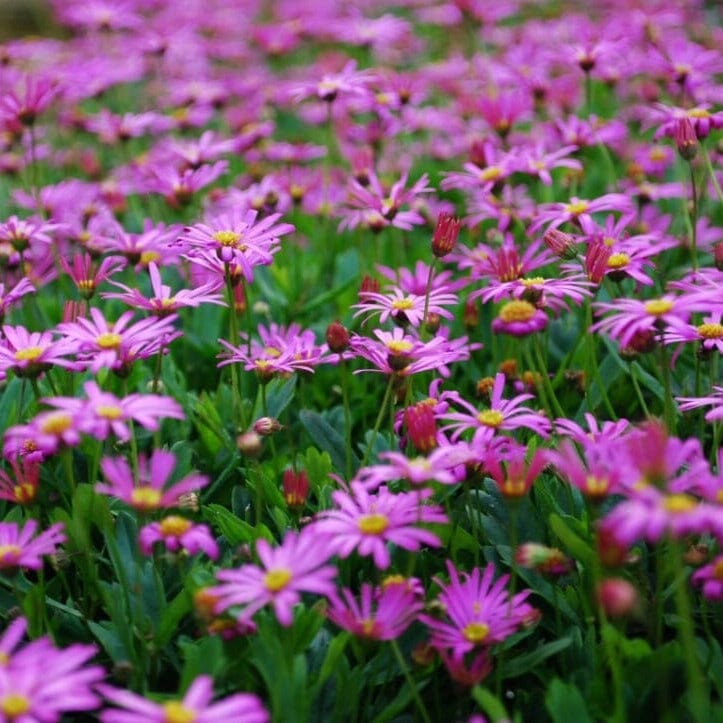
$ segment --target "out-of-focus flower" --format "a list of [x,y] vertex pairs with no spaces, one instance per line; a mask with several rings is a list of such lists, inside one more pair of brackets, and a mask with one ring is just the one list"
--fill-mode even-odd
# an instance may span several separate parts
[[43,556],[52,555],[57,551],[57,546],[65,541],[64,527],[62,523],[55,524],[34,537],[39,524],[34,520],[30,519],[22,526],[13,522],[0,522],[0,571],[9,570],[13,571],[19,568],[37,570],[41,568]]
[[139,542],[141,551],[146,555],[150,555],[155,543],[160,542],[172,553],[183,549],[191,556],[203,551],[213,560],[217,559],[219,553],[218,546],[213,538],[207,525],[195,524],[189,519],[176,515],[169,515],[156,522],[146,525],[139,531]]

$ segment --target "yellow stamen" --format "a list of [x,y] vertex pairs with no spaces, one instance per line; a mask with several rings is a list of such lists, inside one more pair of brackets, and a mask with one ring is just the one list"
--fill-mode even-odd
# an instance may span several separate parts
[[27,713],[31,707],[31,703],[27,697],[18,693],[9,693],[0,698],[0,710],[5,716],[11,720]]
[[216,232],[212,235],[213,239],[223,246],[229,247],[235,247],[241,239],[241,234],[230,230],[220,231]]
[[99,405],[95,410],[98,416],[110,420],[115,420],[121,417],[123,412],[121,407],[117,405]]
[[414,304],[413,300],[407,298],[402,299],[394,300],[391,305],[393,309],[400,310],[408,310],[413,308]]
[[40,424],[40,428],[43,433],[53,435],[60,435],[72,427],[72,419],[70,415],[64,412],[55,412],[49,414]]
[[161,520],[160,525],[160,532],[165,537],[179,537],[187,532],[192,526],[192,522],[189,520],[180,516],[174,515],[170,515]]
[[12,544],[5,544],[0,546],[0,563],[10,562],[14,562],[21,553],[21,549],[18,545]]
[[38,359],[41,355],[43,351],[41,347],[34,346],[32,347],[28,347],[24,349],[21,349],[15,352],[14,357],[17,361],[34,361]]
[[675,514],[689,512],[696,508],[698,504],[697,500],[691,496],[686,494],[673,494],[666,497],[664,501],[664,506],[667,511]]
[[386,515],[375,513],[360,516],[358,523],[358,527],[361,533],[367,535],[380,535],[389,527],[389,520]]
[[182,703],[175,701],[169,701],[163,705],[164,723],[194,723],[198,717],[196,712],[185,707]]
[[390,341],[386,343],[387,347],[392,354],[403,354],[408,352],[412,350],[413,346],[411,342],[405,341]]
[[495,428],[499,427],[505,419],[502,413],[496,410],[487,409],[480,412],[477,416],[478,421],[484,426]]
[[705,323],[698,326],[697,329],[699,335],[705,339],[718,339],[723,337],[723,325],[715,323]]
[[162,495],[161,491],[153,487],[146,486],[134,488],[131,493],[131,505],[135,508],[141,510],[153,510],[159,508]]
[[523,300],[517,300],[506,303],[499,312],[499,316],[505,323],[529,321],[535,315],[536,309],[531,303]]
[[267,590],[273,593],[279,592],[287,586],[292,577],[292,572],[287,568],[276,568],[266,573],[264,577],[264,583]]
[[578,216],[584,213],[588,210],[589,206],[589,202],[585,200],[580,200],[571,204],[566,204],[564,208],[565,212],[573,216]]
[[645,303],[645,312],[654,316],[662,316],[673,308],[673,301],[664,299],[655,299]]
[[628,265],[630,261],[630,257],[625,253],[621,252],[619,253],[615,253],[610,256],[608,260],[607,265],[609,268],[616,269],[622,268]]
[[102,349],[116,349],[120,347],[122,340],[120,334],[107,332],[99,335],[96,340],[97,345]]
[[483,623],[473,622],[465,626],[462,632],[466,640],[474,644],[482,643],[487,637],[489,633],[489,626]]

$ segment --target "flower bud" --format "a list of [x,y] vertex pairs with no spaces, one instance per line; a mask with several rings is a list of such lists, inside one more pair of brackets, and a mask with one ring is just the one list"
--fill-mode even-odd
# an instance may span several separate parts
[[349,333],[345,326],[337,321],[328,325],[326,332],[326,341],[330,351],[337,353],[342,353],[349,347]]
[[283,474],[283,492],[285,500],[288,506],[293,509],[301,509],[306,503],[309,491],[309,482],[308,477],[305,471],[296,472],[292,469],[286,469]]
[[380,289],[379,281],[373,278],[366,274],[362,279],[359,291],[360,297],[367,293],[378,293]]
[[429,333],[434,334],[439,330],[441,323],[441,318],[439,314],[433,312],[429,312],[425,324],[425,328]]
[[714,262],[717,269],[723,271],[723,242],[718,242],[720,243],[715,244],[713,248]]
[[693,124],[688,116],[680,119],[676,123],[674,130],[674,140],[676,144],[678,152],[683,159],[689,162],[696,158],[698,142]]
[[576,246],[572,237],[568,234],[563,232],[558,229],[551,229],[544,234],[543,241],[547,247],[560,258],[567,259],[575,258],[576,254]]
[[453,216],[442,211],[439,215],[433,234],[432,243],[432,252],[437,258],[441,258],[449,254],[454,248],[458,239],[461,225],[461,221]]
[[261,437],[257,432],[252,430],[243,433],[238,436],[236,441],[238,449],[243,455],[254,458],[260,456],[262,449],[262,441]]
[[437,447],[437,433],[436,422],[433,409],[431,405],[425,402],[421,402],[407,408],[404,413],[404,421],[407,432],[416,450],[422,454],[427,454]]
[[559,549],[547,547],[543,545],[535,543],[525,543],[517,548],[515,555],[515,560],[520,567],[535,570],[543,574],[553,576],[563,575],[569,572],[572,568],[572,564],[569,558]]
[[607,617],[614,619],[625,617],[639,609],[639,598],[637,590],[631,583],[621,578],[611,578],[602,581],[598,586],[596,595],[598,604],[602,609]]
[[277,419],[270,417],[263,417],[256,420],[253,425],[253,432],[254,432],[261,436],[268,436],[282,429],[283,427]]
[[463,322],[466,329],[472,330],[478,327],[480,322],[479,309],[476,300],[467,299],[465,303],[463,314]]

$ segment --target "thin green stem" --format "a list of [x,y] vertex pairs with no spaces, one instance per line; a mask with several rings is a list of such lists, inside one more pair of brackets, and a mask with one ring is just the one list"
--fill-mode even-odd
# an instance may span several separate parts
[[391,640],[390,643],[395,657],[403,673],[414,699],[420,715],[424,723],[432,723],[429,715],[418,691],[413,678],[406,663],[396,640]]
[[546,363],[541,349],[538,335],[534,333],[532,341],[533,352],[535,357],[537,369],[541,377],[542,384],[549,402],[551,409],[558,418],[562,418],[566,416],[557,398],[554,390],[550,381]]
[[379,410],[371,437],[365,451],[361,466],[364,467],[368,462],[382,423],[386,410],[390,403],[394,378],[393,373],[389,378],[382,403]]
[[351,479],[352,471],[352,425],[349,395],[349,369],[341,353],[340,355],[341,376],[342,388],[342,401],[344,414],[345,430],[344,434],[345,440],[345,462],[346,480]]
[[723,192],[718,181],[714,170],[712,166],[711,160],[707,149],[705,143],[701,142],[700,146],[708,173],[716,192],[719,202],[723,203]]
[[692,201],[691,237],[691,247],[690,245],[692,265],[695,272],[698,270],[697,246],[697,232],[698,210],[698,197],[694,170],[692,162],[688,162],[690,177]]
[[435,257],[429,267],[429,271],[426,285],[424,309],[423,313],[422,328],[425,328],[428,316],[429,307],[429,303],[433,280],[436,262],[436,257]]
[[661,376],[664,389],[664,419],[668,430],[671,434],[675,434],[676,430],[676,422],[675,409],[672,391],[670,366],[668,361],[667,348],[660,338],[659,343],[660,356]]
[[641,408],[647,419],[651,417],[650,413],[644,398],[644,396],[640,387],[635,370],[631,364],[629,365],[630,375],[631,379],[639,402],[640,402]]
[[[618,418],[607,394],[606,387],[601,376],[597,358],[596,343],[596,336],[588,331],[592,325],[592,309],[590,299],[586,297],[585,302],[585,335],[587,350],[587,362],[586,371],[593,370],[593,376],[597,384],[603,402],[608,413],[613,421],[617,421]],[[589,387],[587,388],[588,404],[588,411],[595,412],[590,408],[589,397]]]
[[[229,309],[229,343],[233,345],[237,344],[239,340],[239,336],[237,319],[235,307],[235,299],[229,265],[226,263],[225,272],[225,277]],[[236,425],[241,423],[239,410],[240,398],[238,371],[236,363],[231,363],[230,366],[232,389],[232,404]]]

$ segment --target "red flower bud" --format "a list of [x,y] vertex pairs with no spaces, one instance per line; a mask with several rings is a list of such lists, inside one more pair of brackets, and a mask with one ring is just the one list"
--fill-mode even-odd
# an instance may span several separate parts
[[326,341],[329,348],[332,352],[341,353],[347,349],[349,345],[349,332],[339,321],[333,322],[327,327],[326,334]]
[[674,130],[674,139],[679,153],[683,159],[690,162],[696,156],[698,143],[694,127],[689,117],[685,117],[677,120]]
[[285,500],[288,506],[293,509],[301,509],[305,504],[308,497],[309,489],[309,482],[308,477],[305,471],[296,472],[292,469],[286,469],[283,474],[283,492]]
[[459,234],[461,226],[461,221],[453,216],[442,211],[439,215],[433,235],[432,242],[432,252],[436,257],[441,258],[449,254],[453,249],[456,244]]

